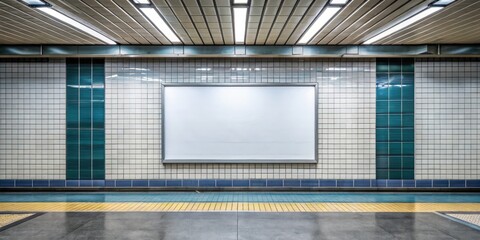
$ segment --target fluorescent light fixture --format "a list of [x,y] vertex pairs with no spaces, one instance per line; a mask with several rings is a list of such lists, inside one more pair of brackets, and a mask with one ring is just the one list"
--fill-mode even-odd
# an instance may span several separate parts
[[156,26],[158,30],[162,32],[171,42],[175,43],[179,43],[181,42],[179,38],[177,36],[155,9],[149,7],[145,8],[141,7],[143,8],[139,8],[146,17]]
[[236,4],[248,4],[248,0],[234,0],[233,3]]
[[456,0],[439,0],[437,1],[433,3],[432,2],[432,6],[446,6],[450,4]]
[[371,44],[396,32],[401,30],[418,21],[444,8],[442,7],[430,7],[413,16],[398,24],[379,34],[374,37],[369,39],[362,44]]
[[114,45],[117,43],[112,40],[94,30],[71,18],[49,7],[38,7],[37,9],[55,18],[68,24],[89,34],[104,42],[108,44]]
[[342,7],[334,7],[330,6],[325,9],[310,27],[298,42],[300,44],[305,44],[309,42],[330,20],[341,8]]
[[49,4],[42,0],[20,0],[22,1],[28,5],[32,7],[47,6],[49,6]]
[[247,7],[235,7],[233,8],[234,12],[234,22],[235,42],[238,43],[244,43],[245,41],[246,24],[247,20]]
[[133,0],[134,3],[139,4],[151,4],[150,1],[151,0]]
[[331,0],[330,3],[331,4],[343,5],[347,3],[349,0]]

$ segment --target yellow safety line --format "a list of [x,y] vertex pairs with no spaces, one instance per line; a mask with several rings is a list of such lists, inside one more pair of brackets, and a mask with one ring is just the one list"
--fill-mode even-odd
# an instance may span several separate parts
[[194,211],[209,212],[214,211],[219,212],[426,212],[449,211],[459,211],[480,212],[480,203],[317,203],[313,202],[305,203],[282,203],[268,202],[262,203],[240,202],[179,202],[155,203],[137,202],[115,203],[73,202],[13,202],[5,203],[0,203],[0,212],[102,212],[107,212],[111,211],[118,212],[190,212]]

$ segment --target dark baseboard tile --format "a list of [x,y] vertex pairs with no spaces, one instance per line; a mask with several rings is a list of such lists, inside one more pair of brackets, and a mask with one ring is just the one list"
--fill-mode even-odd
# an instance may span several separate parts
[[324,188],[341,189],[349,188],[384,189],[473,189],[480,188],[480,180],[465,180],[459,179],[451,180],[445,179],[423,180],[395,180],[373,179],[140,179],[130,180],[126,179],[110,180],[47,180],[17,179],[4,179],[0,181],[0,188],[36,189],[37,188],[152,188],[213,188],[211,189],[240,188],[252,189],[259,188],[291,189],[298,188],[320,189]]

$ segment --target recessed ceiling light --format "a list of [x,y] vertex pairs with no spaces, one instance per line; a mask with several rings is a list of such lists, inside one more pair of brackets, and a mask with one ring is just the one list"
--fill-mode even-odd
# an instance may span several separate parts
[[234,0],[233,3],[236,4],[248,4],[248,0]]
[[418,21],[444,8],[442,7],[432,6],[405,20],[396,25],[377,35],[372,38],[369,39],[362,44],[371,44],[396,32],[401,30]]
[[331,0],[330,3],[331,4],[335,4],[342,5],[346,4],[349,0]]
[[133,0],[134,3],[139,4],[151,4],[150,1],[151,0]]
[[341,8],[342,7],[337,7],[327,6],[322,13],[317,18],[315,21],[306,32],[298,42],[300,44],[305,44],[307,43],[320,31]]
[[182,42],[180,40],[170,27],[159,14],[156,9],[149,7],[148,8],[140,7],[139,9],[150,21],[153,24],[157,27],[157,29],[163,33],[167,39],[174,43],[178,43]]
[[446,6],[450,4],[456,0],[439,0],[437,1],[433,3],[432,2],[432,6]]
[[42,0],[20,0],[23,2],[32,7],[49,6],[49,4]]
[[49,7],[38,7],[37,9],[53,17],[74,27],[87,33],[108,44],[114,45],[117,43],[112,40],[108,38],[100,33],[92,29],[73,19]]
[[245,34],[246,30],[247,16],[248,8],[246,7],[235,7],[233,8],[234,22],[234,26],[235,42],[238,43],[244,43],[245,41]]

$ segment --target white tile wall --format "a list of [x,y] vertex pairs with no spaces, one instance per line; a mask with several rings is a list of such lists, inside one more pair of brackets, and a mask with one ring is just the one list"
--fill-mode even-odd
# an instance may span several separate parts
[[[291,178],[356,179],[366,179],[375,178],[375,61],[367,59],[217,59],[197,59],[106,59],[106,179],[210,179]],[[286,83],[319,82],[319,164],[161,164],[161,82],[170,83],[184,82],[205,83],[236,83],[240,82],[253,83]]]
[[415,89],[416,103],[415,114],[416,156],[415,160],[416,164],[415,179],[480,179],[480,59],[417,59],[415,65]]
[[[375,178],[375,82],[374,61],[366,59],[193,59],[106,59],[106,112],[107,150],[106,163],[107,179],[131,179],[234,178],[238,179],[257,178],[321,178],[326,179]],[[161,160],[161,82],[315,82],[319,82],[319,164],[176,164],[162,165]],[[0,61],[0,179],[65,179],[65,63],[63,59],[35,60]],[[416,179],[480,179],[480,81],[480,61],[476,59],[417,59],[415,68],[416,94]]]
[[65,61],[61,59],[38,60],[26,59],[0,61],[0,179],[65,179]]

